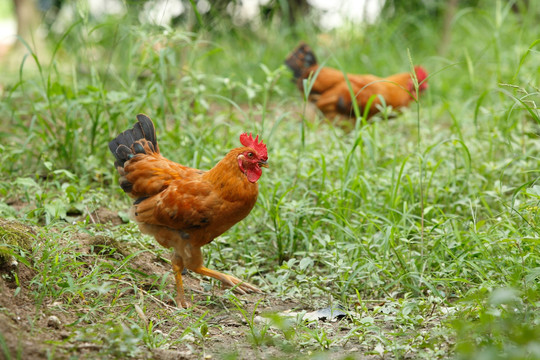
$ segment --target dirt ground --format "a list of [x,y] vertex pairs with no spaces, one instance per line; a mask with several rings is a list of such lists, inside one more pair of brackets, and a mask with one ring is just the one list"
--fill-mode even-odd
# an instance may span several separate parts
[[[0,359],[18,358],[25,359],[69,359],[122,358],[105,350],[110,344],[80,340],[81,327],[96,325],[90,321],[80,322],[81,316],[90,311],[83,301],[68,306],[36,292],[37,271],[14,258],[3,263],[0,270]],[[148,294],[153,285],[143,280],[136,285],[141,293],[146,294],[145,310],[136,309],[141,322],[147,325],[151,320],[155,325],[152,330],[184,339],[153,348],[138,343],[139,351],[131,358],[165,360],[180,359],[219,358],[256,359],[309,357],[311,349],[291,351],[272,343],[255,346],[249,341],[250,326],[233,303],[223,301],[223,289],[213,289],[209,292],[207,282],[188,274],[183,277],[186,294],[192,295],[195,303],[209,304],[196,307],[203,312],[207,312],[203,322],[198,322],[199,314],[183,318],[181,328],[172,321],[156,320],[174,316],[179,313],[173,301],[165,302]],[[309,310],[304,305],[288,300],[282,300],[270,294],[238,295],[247,314],[255,313],[255,323],[259,326],[263,320],[258,314]],[[143,274],[162,274],[171,271],[171,267],[165,260],[147,252],[143,252],[130,258],[127,266]],[[125,255],[133,254],[133,249],[124,248],[105,236],[94,236],[81,232],[71,236],[79,242],[76,251],[82,254],[99,251],[100,246],[118,246],[118,253]],[[368,359],[376,357],[360,356],[359,349],[352,344],[348,344],[336,351],[325,352],[323,358],[342,358]],[[346,318],[339,321],[318,321],[315,326],[326,326],[336,336],[342,336],[350,330]],[[207,324],[208,333],[201,342],[190,335],[182,337],[183,331],[196,323]],[[111,225],[121,223],[121,219],[107,210],[102,210],[93,214],[94,218]],[[110,307],[110,311],[120,311],[110,316],[126,316],[122,307]],[[169,275],[167,289],[174,294],[174,278]],[[29,233],[36,232],[36,228],[26,227]],[[269,334],[281,332],[269,327]],[[93,264],[82,264],[81,266],[91,268]],[[0,226],[5,225],[6,221],[1,219]],[[111,278],[111,281],[123,281]],[[130,287],[134,284],[122,284]],[[211,302],[204,302],[211,297]]]

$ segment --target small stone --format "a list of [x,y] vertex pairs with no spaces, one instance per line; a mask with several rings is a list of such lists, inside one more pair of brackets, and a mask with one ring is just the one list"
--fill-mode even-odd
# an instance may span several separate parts
[[264,318],[260,316],[255,316],[254,320],[253,318],[254,323],[259,324],[265,324],[265,325],[270,323],[270,320],[266,318]]
[[50,315],[47,321],[47,326],[50,327],[57,329],[59,329],[61,326],[61,322],[58,317],[57,317],[53,315],[51,317]]

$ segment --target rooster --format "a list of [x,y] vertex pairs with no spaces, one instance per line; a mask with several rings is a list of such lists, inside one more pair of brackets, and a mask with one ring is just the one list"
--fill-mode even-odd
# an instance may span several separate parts
[[[401,73],[382,78],[372,75],[347,74],[350,88],[343,72],[329,67],[319,67],[315,55],[307,44],[302,43],[286,58],[285,63],[292,71],[299,90],[304,93],[304,79],[312,79],[313,83],[308,96],[308,100],[313,103],[329,118],[334,117],[339,114],[351,117],[355,117],[351,91],[355,96],[361,115],[372,97],[373,99],[368,111],[368,118],[379,112],[382,105],[381,96],[385,105],[394,108],[400,108],[408,106],[410,102],[416,99],[416,91],[412,77],[410,73]],[[420,66],[416,66],[414,70],[418,84],[418,93],[423,92],[427,87],[427,72]]]
[[240,141],[243,146],[232,150],[210,170],[204,171],[184,166],[169,160],[162,156],[157,142],[155,128],[151,119],[140,113],[137,117],[138,122],[130,129],[122,133],[109,143],[109,147],[116,159],[115,166],[120,176],[119,183],[121,187],[134,201],[130,212],[131,216],[137,223],[142,233],[154,236],[158,243],[167,248],[173,248],[172,268],[175,275],[177,292],[176,302],[178,306],[185,308],[191,306],[185,298],[182,280],[182,270],[186,268],[197,273],[217,279],[242,294],[249,292],[261,292],[258,288],[235,277],[204,267],[201,247],[222,234],[249,214],[256,202],[258,194],[258,180],[262,173],[261,167],[267,167],[267,148],[263,142],[245,133],[240,136]]

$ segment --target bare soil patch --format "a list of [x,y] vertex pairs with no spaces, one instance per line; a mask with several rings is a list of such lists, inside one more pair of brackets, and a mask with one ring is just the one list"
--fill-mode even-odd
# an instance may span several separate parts
[[[250,325],[236,306],[229,301],[223,288],[216,283],[210,284],[207,279],[200,279],[189,273],[183,276],[186,293],[197,306],[198,311],[176,309],[173,299],[175,294],[174,281],[168,260],[150,251],[143,251],[109,236],[101,235],[94,236],[86,232],[75,232],[69,237],[77,243],[71,250],[77,252],[81,261],[80,267],[87,273],[93,270],[96,261],[109,263],[113,267],[125,266],[138,276],[136,282],[112,276],[106,280],[117,285],[126,301],[126,306],[112,306],[106,310],[108,317],[126,317],[126,311],[132,311],[131,320],[147,327],[152,323],[152,332],[178,340],[161,347],[152,348],[141,343],[131,357],[145,359],[196,359],[207,356],[217,358],[230,354],[236,358],[280,358],[287,349],[286,344],[274,343],[269,335],[262,346],[254,346],[249,340],[250,326],[262,327],[260,314],[277,313],[291,310],[300,311],[303,306],[291,300],[282,300],[267,294],[238,296],[242,308],[248,316],[254,316],[258,319]],[[93,317],[81,321],[81,316],[96,309],[89,309],[84,299],[67,304],[64,298],[53,299],[39,294],[39,267],[14,260],[0,267],[0,344],[0,358],[45,359],[52,355],[56,359],[66,359],[74,356],[81,359],[114,358],[118,353],[107,351],[108,341],[86,341],[80,337],[81,329],[98,325],[100,320]],[[163,275],[168,273],[166,290],[171,296],[163,299],[152,295]],[[102,208],[99,213],[99,219],[108,223],[117,223],[117,219]],[[185,330],[191,327],[201,328],[208,333],[198,339]],[[145,297],[138,310],[128,303],[130,297]],[[19,228],[28,231],[29,236],[34,237],[39,230],[16,223]],[[337,332],[347,332],[342,323],[323,324],[335,327]],[[267,333],[275,335],[281,332],[270,327]],[[110,301],[121,301],[116,294],[111,294]],[[190,316],[182,316],[182,312],[188,312]],[[103,330],[107,331],[105,324]]]

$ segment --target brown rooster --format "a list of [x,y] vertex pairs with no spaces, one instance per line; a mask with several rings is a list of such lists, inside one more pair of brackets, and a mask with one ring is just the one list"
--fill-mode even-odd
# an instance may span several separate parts
[[[287,58],[285,63],[293,72],[294,77],[301,92],[304,92],[304,79],[314,79],[307,99],[313,103],[328,117],[334,117],[339,114],[354,117],[353,103],[351,95],[351,90],[355,96],[361,116],[372,96],[373,100],[368,111],[368,118],[378,112],[382,103],[380,97],[384,99],[385,104],[394,108],[407,107],[411,101],[415,99],[416,93],[411,73],[401,73],[382,78],[372,75],[346,74],[350,84],[350,89],[343,72],[329,67],[319,67],[315,55],[307,44],[301,43]],[[427,73],[420,65],[414,68],[419,87],[418,88],[419,94],[427,88]]]
[[244,133],[240,137],[240,141],[244,147],[233,149],[209,171],[202,171],[184,166],[167,159],[160,154],[153,121],[145,115],[139,114],[137,118],[138,122],[130,129],[122,133],[109,143],[109,147],[116,159],[115,165],[120,176],[119,183],[123,190],[135,200],[131,209],[131,216],[138,224],[141,232],[152,235],[162,246],[175,249],[172,264],[176,280],[177,294],[177,305],[185,308],[189,306],[184,294],[181,271],[186,268],[200,274],[215,278],[243,294],[247,292],[261,292],[258,288],[232,276],[204,267],[201,246],[209,243],[248,215],[256,203],[258,192],[257,181],[262,173],[261,167],[267,167],[267,149],[265,144]]

